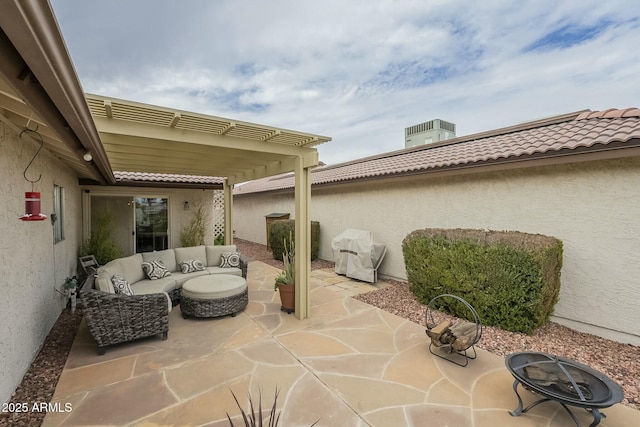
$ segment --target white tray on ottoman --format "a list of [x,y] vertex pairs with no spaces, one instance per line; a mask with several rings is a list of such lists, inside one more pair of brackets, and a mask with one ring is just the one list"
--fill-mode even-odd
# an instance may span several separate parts
[[187,281],[183,284],[181,294],[180,307],[183,318],[192,317],[215,317],[224,316],[230,314],[233,316],[244,309],[248,302],[248,287],[245,279],[240,276],[232,275],[217,274],[196,277]]

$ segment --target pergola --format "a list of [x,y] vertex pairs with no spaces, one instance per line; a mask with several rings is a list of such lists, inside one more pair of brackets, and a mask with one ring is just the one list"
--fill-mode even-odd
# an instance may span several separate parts
[[[116,171],[197,175],[222,177],[224,183],[225,217],[225,230],[232,230],[232,195],[233,185],[259,178],[294,171],[295,177],[296,312],[298,318],[308,318],[309,303],[308,290],[310,267],[310,169],[318,165],[318,154],[314,146],[329,141],[327,137],[196,113],[160,107],[96,95],[86,94],[87,102],[111,167]],[[232,244],[232,233],[228,232],[224,236],[227,244]]]
[[[110,185],[117,183],[112,171],[211,176],[223,178],[225,199],[225,230],[232,230],[232,191],[235,184],[273,175],[290,172],[295,172],[296,317],[301,319],[309,316],[310,237],[310,170],[318,164],[317,145],[332,140],[328,137],[257,124],[84,93],[48,2],[25,2],[15,0],[4,3],[0,20],[0,120],[18,133],[26,127],[37,128],[46,148],[76,171],[79,178]],[[224,239],[230,244],[233,235],[227,232]]]

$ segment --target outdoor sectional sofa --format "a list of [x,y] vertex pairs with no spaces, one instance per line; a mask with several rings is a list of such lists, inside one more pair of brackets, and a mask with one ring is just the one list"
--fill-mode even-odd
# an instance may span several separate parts
[[[89,331],[97,342],[99,354],[104,354],[106,346],[154,335],[161,335],[164,340],[168,337],[168,316],[172,306],[179,302],[181,286],[189,279],[209,274],[223,274],[247,277],[247,261],[238,253],[235,245],[207,246],[203,245],[143,253],[113,260],[98,269],[96,275],[88,278],[80,292],[80,299]],[[147,262],[147,270],[154,261],[160,261],[170,274],[156,279],[149,279],[143,270],[142,264]],[[127,295],[115,292],[112,278],[119,276],[128,283],[133,295]],[[203,270],[183,273],[181,267],[198,265],[200,260]],[[227,266],[229,259],[239,258],[239,267]],[[194,268],[184,268],[189,271]]]

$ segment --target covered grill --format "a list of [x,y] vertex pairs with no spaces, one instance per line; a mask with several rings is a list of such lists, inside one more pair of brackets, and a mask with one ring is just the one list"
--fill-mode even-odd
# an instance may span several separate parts
[[377,282],[377,271],[386,253],[386,245],[374,243],[373,238],[373,234],[371,231],[352,229],[347,229],[332,240],[331,244],[333,252],[335,265],[335,272],[356,279],[372,283]]

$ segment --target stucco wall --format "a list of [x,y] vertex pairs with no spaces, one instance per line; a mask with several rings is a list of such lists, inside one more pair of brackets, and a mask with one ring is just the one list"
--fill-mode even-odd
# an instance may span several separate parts
[[0,122],[0,281],[3,296],[0,300],[0,392],[0,402],[8,401],[38,352],[46,336],[64,307],[65,299],[54,291],[54,286],[60,289],[66,277],[74,275],[77,262],[77,250],[81,228],[81,213],[80,192],[75,174],[47,151],[43,149],[26,174],[31,179],[36,179],[41,173],[42,179],[33,185],[33,191],[41,192],[41,212],[49,216],[53,209],[53,185],[59,185],[65,189],[65,241],[54,244],[51,220],[24,222],[17,219],[25,212],[24,193],[32,190],[32,185],[23,178],[23,171],[37,150],[37,144],[20,139],[17,134]]
[[[233,201],[233,223],[236,237],[265,245],[267,244],[266,227],[266,220],[265,216],[272,213],[289,213],[291,219],[295,219],[295,209],[293,192],[289,193],[268,193],[254,194],[246,196],[234,196]],[[317,220],[313,206],[313,196],[312,199],[312,220]],[[326,255],[322,257],[326,259],[332,259]],[[324,234],[323,229],[320,233]]]
[[[371,181],[353,185],[341,185],[312,190],[311,219],[321,221],[321,258],[332,259],[330,240],[348,227],[372,230],[376,240],[388,245],[388,252],[379,272],[384,275],[404,279],[406,275],[401,247],[402,240],[412,230],[429,227],[510,230],[549,235],[562,239],[564,246],[564,261],[560,299],[556,307],[554,320],[576,328],[611,338],[640,344],[640,324],[637,313],[640,302],[640,265],[637,261],[640,243],[640,159],[632,158],[443,177],[416,177],[409,180]],[[264,215],[273,212],[294,212],[293,195],[289,193],[238,195],[234,197],[234,224],[237,237],[261,243],[265,242]]]

